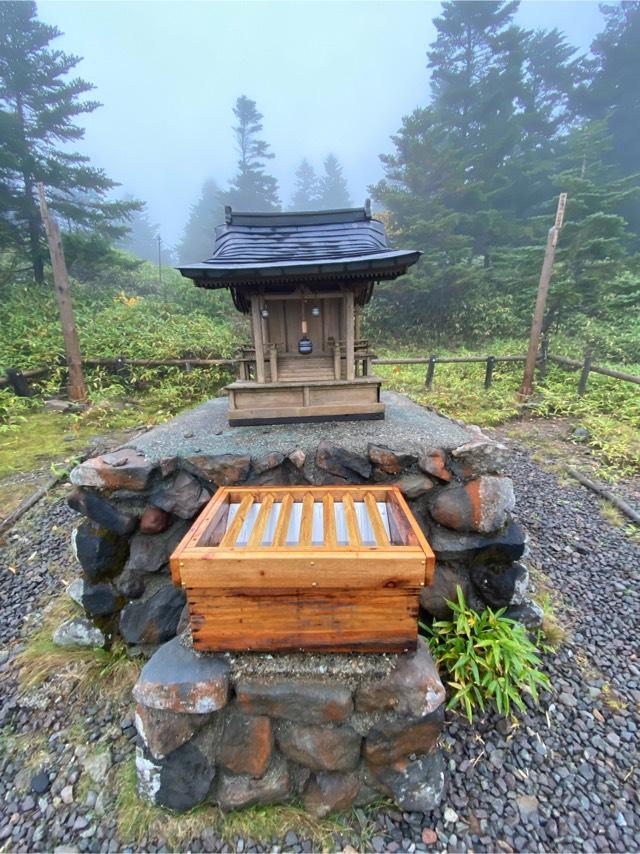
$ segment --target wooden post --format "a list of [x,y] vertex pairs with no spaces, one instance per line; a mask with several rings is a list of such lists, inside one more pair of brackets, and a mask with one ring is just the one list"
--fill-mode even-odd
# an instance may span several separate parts
[[278,359],[277,348],[275,344],[271,344],[269,350],[270,367],[271,375],[271,382],[278,382]]
[[433,353],[429,358],[429,359],[425,383],[427,390],[431,390],[432,386],[436,363],[436,357]]
[[585,395],[587,382],[591,366],[591,352],[587,348],[578,386],[578,395],[581,396]]
[[355,338],[354,296],[353,291],[347,290],[345,293],[345,315],[346,335],[345,339],[346,371],[346,380],[352,380],[355,378],[355,362],[354,358]]
[[334,340],[334,377],[337,381],[341,379],[341,348],[339,340]]
[[258,383],[265,383],[265,363],[263,339],[262,328],[262,319],[260,313],[260,301],[259,297],[256,293],[251,299],[251,310],[255,349],[256,361],[256,377]]
[[56,221],[49,214],[46,202],[43,183],[38,183],[38,190],[41,214],[47,237],[53,272],[54,284],[64,341],[68,373],[68,395],[71,400],[86,401],[87,391],[83,372],[81,356],[70,293],[68,276],[59,229]]
[[519,393],[519,397],[524,400],[530,396],[533,390],[534,373],[547,295],[550,282],[559,232],[562,225],[567,196],[566,192],[559,195],[555,224],[549,231],[541,273],[529,340],[529,345],[522,384]]
[[490,354],[487,358],[485,376],[484,385],[484,389],[487,390],[491,387],[492,383],[494,366],[495,364],[495,357]]

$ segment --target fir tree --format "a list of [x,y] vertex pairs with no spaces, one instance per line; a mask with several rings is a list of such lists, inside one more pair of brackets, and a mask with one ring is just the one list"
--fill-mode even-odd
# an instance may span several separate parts
[[294,192],[291,200],[290,209],[294,211],[306,211],[316,209],[319,205],[319,193],[320,191],[319,182],[313,167],[305,157],[296,171],[295,176]]
[[79,77],[68,78],[81,59],[49,47],[50,42],[61,35],[59,29],[38,21],[36,3],[8,1],[0,4],[0,204],[0,236],[4,246],[13,246],[28,253],[36,281],[42,281],[44,260],[43,234],[36,198],[38,182],[43,182],[47,189],[50,208],[77,229],[94,230],[104,237],[118,237],[126,233],[126,220],[140,205],[136,201],[120,202],[107,201],[108,194],[117,185],[101,170],[90,166],[87,157],[68,150],[66,144],[83,139],[84,131],[75,122],[76,116],[94,111],[100,104],[84,97],[95,87]]
[[352,204],[346,180],[343,174],[342,168],[337,158],[334,154],[330,153],[325,160],[323,165],[324,171],[320,179],[320,187],[318,201],[318,207],[325,209],[330,209],[349,208]]
[[248,211],[274,211],[280,209],[277,180],[265,172],[266,161],[274,158],[274,154],[270,152],[268,143],[259,137],[263,128],[262,121],[263,116],[257,109],[255,102],[243,95],[237,99],[233,111],[238,123],[234,128],[237,149],[239,154],[237,172],[227,192],[223,194],[224,204],[231,205],[234,209]]
[[[122,248],[141,259],[157,263],[158,259],[158,238],[160,234],[160,226],[150,221],[145,205],[143,209],[135,213],[130,219],[128,235],[118,241],[118,245]],[[172,256],[167,247],[161,246],[162,264],[167,265],[172,264]]]
[[215,180],[209,179],[204,182],[199,199],[191,208],[188,220],[185,226],[182,238],[176,250],[179,263],[190,263],[203,261],[210,257],[212,252],[215,238],[215,228],[224,222],[224,211],[221,199],[221,192]]

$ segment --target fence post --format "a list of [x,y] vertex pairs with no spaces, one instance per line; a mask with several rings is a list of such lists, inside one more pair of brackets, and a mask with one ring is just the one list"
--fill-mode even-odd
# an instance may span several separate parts
[[539,375],[542,380],[546,374],[548,359],[549,340],[547,335],[543,333],[541,340],[540,352]]
[[431,356],[430,354],[428,365],[425,383],[427,390],[431,390],[432,388],[434,374],[435,370],[436,361],[436,357],[433,353]]
[[493,355],[489,355],[487,358],[485,375],[484,384],[484,389],[487,390],[491,387],[493,378],[493,373],[495,361],[495,357]]
[[585,395],[587,382],[591,366],[591,354],[590,349],[586,351],[578,386],[578,395],[581,396]]

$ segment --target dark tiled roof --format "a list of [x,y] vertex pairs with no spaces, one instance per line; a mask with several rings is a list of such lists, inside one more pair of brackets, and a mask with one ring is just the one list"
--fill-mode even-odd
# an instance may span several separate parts
[[291,279],[298,277],[322,278],[343,275],[372,280],[397,277],[418,260],[420,252],[389,249],[383,224],[372,218],[368,206],[364,208],[292,213],[234,213],[227,207],[225,224],[216,228],[214,253],[211,258],[203,262],[178,267],[182,274],[204,287],[235,287],[260,281]]

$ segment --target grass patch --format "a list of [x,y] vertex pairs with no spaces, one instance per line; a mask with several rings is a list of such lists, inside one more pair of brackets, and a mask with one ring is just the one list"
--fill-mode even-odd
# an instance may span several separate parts
[[570,613],[571,609],[566,604],[561,594],[544,573],[538,567],[530,566],[531,579],[533,583],[531,593],[532,598],[544,610],[544,618],[539,631],[544,644],[553,653],[565,643],[569,635],[569,629],[563,625],[560,615],[560,610]]
[[15,733],[11,727],[7,726],[0,729],[0,756],[20,755],[22,767],[30,772],[34,772],[46,764],[49,757],[48,742],[48,735],[42,731]]
[[[483,387],[485,363],[437,364],[432,391],[425,388],[426,365],[376,366],[375,370],[384,380],[387,387],[408,395],[421,404],[435,409],[445,415],[484,427],[507,423],[526,413],[530,416],[544,418],[566,418],[570,427],[584,426],[591,434],[585,444],[602,468],[605,477],[613,478],[632,474],[640,470],[640,440],[637,427],[640,420],[640,402],[634,385],[599,375],[590,375],[586,394],[582,398],[577,395],[577,373],[549,363],[545,379],[537,379],[535,396],[524,406],[518,401],[517,394],[522,378],[522,365],[518,363],[496,363],[492,387],[486,392]],[[499,355],[524,349],[511,342],[493,343],[492,353]],[[380,353],[387,358],[416,355],[410,351]],[[628,365],[623,368],[632,373],[640,373],[640,366]],[[443,357],[452,353],[442,351],[438,355]],[[455,355],[465,355],[464,351],[457,351]]]
[[11,432],[0,434],[0,478],[38,468],[54,460],[72,459],[84,449],[90,436],[95,432],[92,428],[83,429],[71,420],[70,415],[53,412],[38,411],[29,413],[20,429]]
[[117,642],[109,649],[73,649],[56,646],[51,639],[55,628],[64,620],[82,613],[80,608],[64,593],[41,612],[38,628],[24,638],[24,646],[14,660],[18,670],[18,680],[21,691],[26,692],[53,678],[62,679],[71,686],[69,691],[80,699],[97,698],[120,700],[127,698],[139,674],[140,664],[127,656],[126,647],[122,642]]
[[319,819],[307,814],[300,805],[292,804],[251,807],[226,814],[214,805],[202,805],[180,815],[142,801],[137,795],[135,761],[133,757],[120,768],[115,782],[117,827],[122,842],[139,846],[144,838],[163,836],[170,850],[184,850],[190,840],[209,830],[218,838],[230,844],[239,837],[268,843],[275,839],[282,839],[291,830],[300,838],[312,840],[315,850],[330,851],[336,848],[334,836],[338,833],[351,837],[356,844],[367,831],[367,826],[357,833],[348,822],[348,816],[335,816]]
[[599,511],[602,518],[607,522],[615,527],[624,527],[626,523],[626,518],[618,508],[607,500],[602,498],[599,502]]

